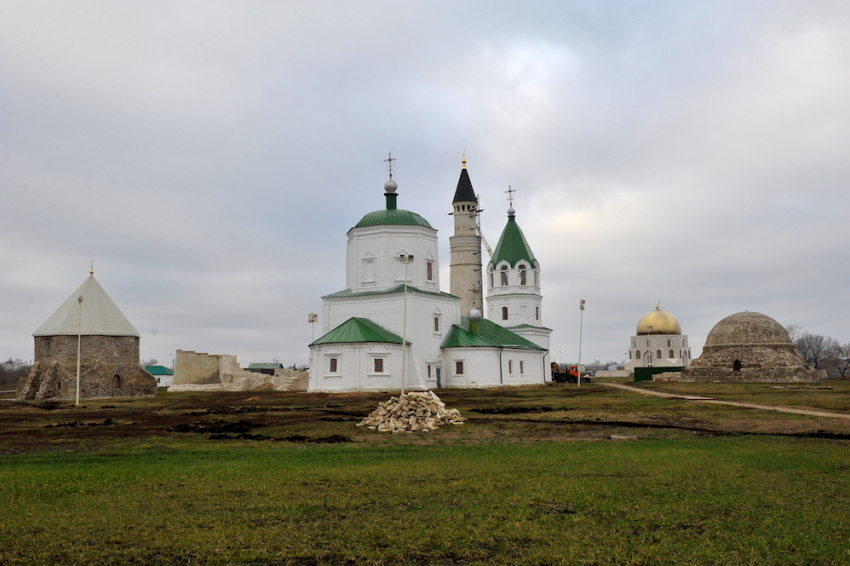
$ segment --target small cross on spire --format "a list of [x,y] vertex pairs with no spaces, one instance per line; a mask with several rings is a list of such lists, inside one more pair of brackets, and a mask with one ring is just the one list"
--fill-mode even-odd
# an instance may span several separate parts
[[513,198],[513,193],[517,191],[513,189],[512,189],[510,185],[509,184],[509,189],[505,191],[504,192],[508,194],[509,205],[512,206]]
[[392,158],[391,152],[390,151],[388,159],[384,160],[384,162],[388,162],[389,176],[391,179],[392,177],[392,162],[396,160],[396,158]]

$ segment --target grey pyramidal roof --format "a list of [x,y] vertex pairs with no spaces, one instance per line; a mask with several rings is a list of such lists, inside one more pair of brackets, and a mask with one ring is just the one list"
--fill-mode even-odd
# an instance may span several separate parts
[[122,336],[141,336],[115,304],[96,280],[92,274],[32,335],[34,336],[77,335],[80,318],[80,304],[77,297],[82,296],[81,335]]

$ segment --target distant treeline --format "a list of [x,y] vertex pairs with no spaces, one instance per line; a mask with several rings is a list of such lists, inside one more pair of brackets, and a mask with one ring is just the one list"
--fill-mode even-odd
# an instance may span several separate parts
[[12,386],[16,385],[20,377],[24,375],[30,369],[31,365],[29,362],[18,359],[9,358],[8,360],[0,364],[0,386]]

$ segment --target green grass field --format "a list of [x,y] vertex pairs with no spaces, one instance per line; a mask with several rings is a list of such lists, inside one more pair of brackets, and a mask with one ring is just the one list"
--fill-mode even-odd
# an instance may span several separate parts
[[[470,419],[465,425],[427,434],[380,435],[353,425],[387,395],[371,394],[338,396],[295,394],[164,395],[156,399],[89,402],[85,410],[66,406],[46,410],[32,404],[0,404],[0,564],[588,564],[850,564],[850,426],[836,420],[695,404],[610,391],[600,386],[561,386],[487,391],[446,391],[440,396]],[[342,434],[351,441],[334,444],[278,441],[210,440],[208,435],[172,432],[171,426],[215,420],[252,422],[266,436]],[[850,391],[834,388],[833,404],[847,406]],[[636,435],[637,441],[613,441],[611,434]],[[818,431],[828,431],[834,438],[811,438]]]

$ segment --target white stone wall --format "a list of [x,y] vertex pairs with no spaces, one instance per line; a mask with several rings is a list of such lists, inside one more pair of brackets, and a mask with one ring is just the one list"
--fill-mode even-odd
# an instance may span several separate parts
[[[347,263],[347,288],[354,292],[373,291],[383,291],[404,283],[404,264],[398,260],[400,254],[414,255],[414,261],[408,265],[408,285],[428,290],[439,291],[439,261],[437,231],[423,226],[401,225],[383,225],[371,227],[353,228],[348,232]],[[430,261],[432,266],[429,280],[427,265]]]
[[454,224],[455,232],[453,236],[449,238],[450,250],[450,293],[461,298],[461,314],[466,315],[471,308],[477,308],[483,310],[481,239],[477,229],[477,203],[471,202],[459,202],[454,204]]

